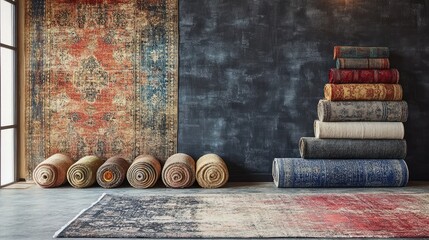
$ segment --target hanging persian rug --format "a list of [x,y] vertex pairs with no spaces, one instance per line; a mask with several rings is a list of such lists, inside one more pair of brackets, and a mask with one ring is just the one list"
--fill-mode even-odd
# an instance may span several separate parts
[[29,179],[34,168],[48,156],[58,152],[67,154],[76,160],[85,155],[95,155],[104,158],[119,154],[129,159],[144,153],[150,154],[161,160],[165,160],[176,151],[177,142],[178,48],[178,4],[176,0],[26,0],[26,61],[25,65],[26,93],[26,155]]

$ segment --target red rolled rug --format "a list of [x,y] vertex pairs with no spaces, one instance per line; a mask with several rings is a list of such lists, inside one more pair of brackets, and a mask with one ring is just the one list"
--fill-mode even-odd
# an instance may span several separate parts
[[165,163],[162,172],[162,180],[167,187],[174,188],[184,188],[192,186],[195,181],[196,170],[195,161],[192,157],[186,154],[182,153],[178,153],[169,157]]
[[48,188],[57,187],[63,185],[67,180],[67,171],[74,162],[69,156],[60,153],[56,153],[51,156],[36,166],[33,172],[33,179],[39,187]]
[[127,172],[127,179],[131,186],[135,188],[149,188],[154,186],[158,180],[161,174],[161,165],[159,161],[154,157],[150,155],[141,155],[135,158],[135,159],[129,168]]
[[120,186],[123,182],[126,177],[127,171],[130,166],[129,162],[123,158],[119,156],[115,156],[110,158],[105,162],[101,165],[97,171],[97,182],[101,187],[106,188],[114,188]]
[[353,69],[330,69],[329,74],[329,83],[337,84],[356,83],[376,83],[397,84],[399,81],[399,71],[396,69],[387,69],[385,70],[377,69],[359,70]]
[[67,174],[67,178],[69,183],[75,188],[83,188],[92,186],[95,182],[98,168],[105,162],[96,156],[85,156],[75,163],[68,169]]
[[326,84],[324,88],[324,95],[326,100],[337,101],[344,101],[351,100],[349,101],[364,100],[397,101],[402,100],[402,93],[403,93],[401,85],[397,84]]

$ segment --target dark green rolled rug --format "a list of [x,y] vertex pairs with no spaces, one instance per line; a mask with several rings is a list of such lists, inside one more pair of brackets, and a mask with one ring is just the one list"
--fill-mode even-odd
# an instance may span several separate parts
[[129,162],[123,158],[119,156],[115,156],[110,158],[100,166],[97,172],[97,182],[101,187],[106,188],[114,188],[120,186],[123,182],[126,176],[127,171],[130,166]]
[[406,140],[402,139],[393,140],[383,139],[380,140],[376,139],[322,139],[311,137],[302,137],[299,142],[300,157],[308,159],[405,159],[407,152],[407,147]]
[[83,188],[92,186],[95,182],[98,168],[105,162],[96,156],[85,156],[80,159],[69,168],[67,172],[67,178],[69,183],[75,188]]
[[389,48],[387,47],[375,47],[353,46],[334,46],[334,54],[333,59],[342,58],[388,58],[389,56]]

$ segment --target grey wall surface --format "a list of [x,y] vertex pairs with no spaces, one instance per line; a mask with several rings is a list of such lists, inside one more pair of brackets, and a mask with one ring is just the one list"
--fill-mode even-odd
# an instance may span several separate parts
[[188,153],[196,159],[205,153],[215,152],[225,159],[230,169],[232,180],[258,181],[262,180],[271,181],[271,163],[275,157],[299,157],[298,142],[301,136],[313,136],[313,121],[317,118],[317,101],[323,97],[323,86],[327,82],[328,70],[334,66],[333,49],[334,45],[387,46],[391,51],[391,66],[399,70],[401,77],[400,82],[404,89],[404,99],[409,103],[409,118],[405,126],[408,154],[406,161],[409,165],[411,180],[429,180],[429,1],[405,0],[209,0],[180,0],[179,20],[180,24],[179,142],[178,151]]

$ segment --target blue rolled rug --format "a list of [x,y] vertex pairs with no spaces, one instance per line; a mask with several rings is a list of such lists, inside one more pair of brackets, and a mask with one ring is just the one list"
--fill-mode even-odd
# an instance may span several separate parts
[[407,147],[406,140],[402,139],[326,139],[322,139],[311,137],[302,137],[299,142],[299,149],[301,157],[307,159],[405,159],[407,152]]
[[280,188],[305,187],[399,187],[406,186],[409,176],[407,164],[404,160],[400,159],[341,159],[335,160],[329,159],[307,160],[299,158],[275,158],[273,162],[272,173],[275,185]]

